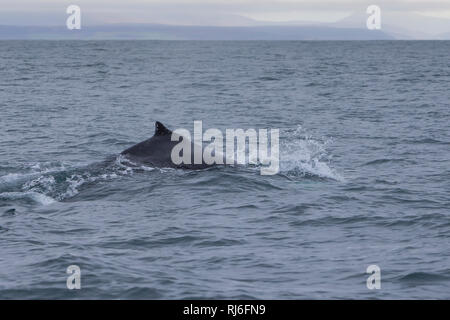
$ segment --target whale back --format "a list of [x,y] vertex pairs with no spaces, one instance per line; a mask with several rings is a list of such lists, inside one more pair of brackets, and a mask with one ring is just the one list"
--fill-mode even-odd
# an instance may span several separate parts
[[[133,146],[121,152],[121,155],[123,155],[133,162],[143,163],[144,164],[157,167],[171,167],[191,169],[201,169],[211,166],[204,163],[200,164],[186,164],[176,165],[172,162],[171,155],[173,147],[179,143],[179,141],[171,141],[172,132],[161,123],[157,121],[155,124],[155,132],[152,137]],[[191,141],[191,149],[192,153],[191,163],[193,163],[193,155],[194,145]]]

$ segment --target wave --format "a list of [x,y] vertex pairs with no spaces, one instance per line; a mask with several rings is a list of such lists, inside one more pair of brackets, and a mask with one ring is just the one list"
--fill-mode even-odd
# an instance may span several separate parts
[[32,163],[23,165],[19,165],[16,169],[20,172],[12,172],[0,177],[0,186],[8,184],[13,184],[18,182],[27,180],[33,177],[37,177],[43,174],[56,172],[63,171],[67,169],[67,163],[49,162],[44,162],[42,163]]
[[413,272],[398,277],[398,280],[409,284],[426,284],[434,282],[439,282],[446,281],[450,280],[448,276],[444,274],[433,273],[429,272]]
[[[46,205],[72,198],[90,185],[100,181],[104,181],[113,180],[127,175],[131,175],[137,172],[148,172],[153,171],[157,168],[136,164],[121,156],[111,157],[103,162],[77,166],[66,163],[54,162],[32,163],[18,165],[13,172],[8,173],[0,177],[0,200],[19,200]],[[165,169],[160,169],[161,172],[165,172]]]
[[406,159],[396,158],[380,158],[382,159],[377,159],[369,161],[363,164],[363,166],[368,166],[381,164],[395,162],[405,162],[414,164],[417,162]]

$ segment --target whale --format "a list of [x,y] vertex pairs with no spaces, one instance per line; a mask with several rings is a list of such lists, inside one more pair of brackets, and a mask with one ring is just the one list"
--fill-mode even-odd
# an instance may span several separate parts
[[[191,155],[191,164],[182,163],[180,164],[175,164],[172,160],[171,154],[173,149],[179,142],[180,135],[178,136],[170,130],[165,127],[161,122],[157,121],[155,123],[155,131],[153,136],[146,140],[136,144],[120,153],[120,154],[133,163],[138,163],[154,167],[163,168],[169,168],[192,169],[192,170],[209,168],[215,165],[206,164],[202,159],[202,163],[194,164],[194,154]],[[191,141],[191,150],[194,150],[194,143]],[[180,138],[184,139],[186,138],[182,137]],[[174,135],[174,140],[172,137]]]

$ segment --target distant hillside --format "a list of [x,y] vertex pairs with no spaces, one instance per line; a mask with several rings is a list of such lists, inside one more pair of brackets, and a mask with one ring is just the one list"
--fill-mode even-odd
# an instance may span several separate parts
[[[382,11],[381,18],[381,30],[393,36],[398,39],[422,39],[426,40],[437,39],[441,39],[440,35],[450,29],[450,19],[430,17],[418,14],[400,11],[388,12]],[[367,15],[363,9],[354,14],[335,23],[326,25],[329,26],[351,28],[364,28],[366,25]]]
[[322,26],[244,26],[240,27],[200,26],[176,26],[152,24],[128,25],[116,24],[117,25],[86,26],[79,30],[69,30],[65,27],[23,26],[0,26],[0,39],[81,39],[85,40],[94,39],[134,39],[157,40],[383,40],[394,39],[394,37],[382,31],[374,30],[368,30],[364,28],[353,28]]

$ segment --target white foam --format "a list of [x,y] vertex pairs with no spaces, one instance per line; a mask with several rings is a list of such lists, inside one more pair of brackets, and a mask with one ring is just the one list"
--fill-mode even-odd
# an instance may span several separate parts
[[23,179],[25,179],[28,177],[36,175],[36,173],[21,174],[19,173],[10,173],[6,175],[0,177],[0,184],[11,183],[13,183]]
[[33,180],[26,182],[22,187],[23,190],[35,191],[33,190],[37,189],[41,188],[46,191],[49,192],[53,190],[53,187],[56,182],[55,178],[53,176],[49,175],[50,176],[44,176],[42,175],[37,178]]
[[30,163],[24,166],[22,170],[30,171],[32,172],[18,173],[10,173],[0,177],[0,184],[9,184],[19,182],[48,173],[60,172],[66,170],[65,165],[60,163],[55,164],[54,162],[46,162],[44,163]]
[[34,201],[43,205],[48,205],[56,202],[56,200],[50,197],[43,194],[36,192],[29,191],[25,192],[8,192],[0,193],[0,198],[4,198],[8,200],[26,199],[30,199]]
[[79,193],[78,187],[79,187],[85,183],[86,181],[82,176],[78,175],[73,175],[69,178],[66,178],[66,182],[68,182],[68,186],[66,191],[62,196],[61,194],[61,198],[64,198],[74,196]]
[[142,165],[140,168],[141,169],[145,171],[154,171],[155,169],[154,167],[150,167]]

